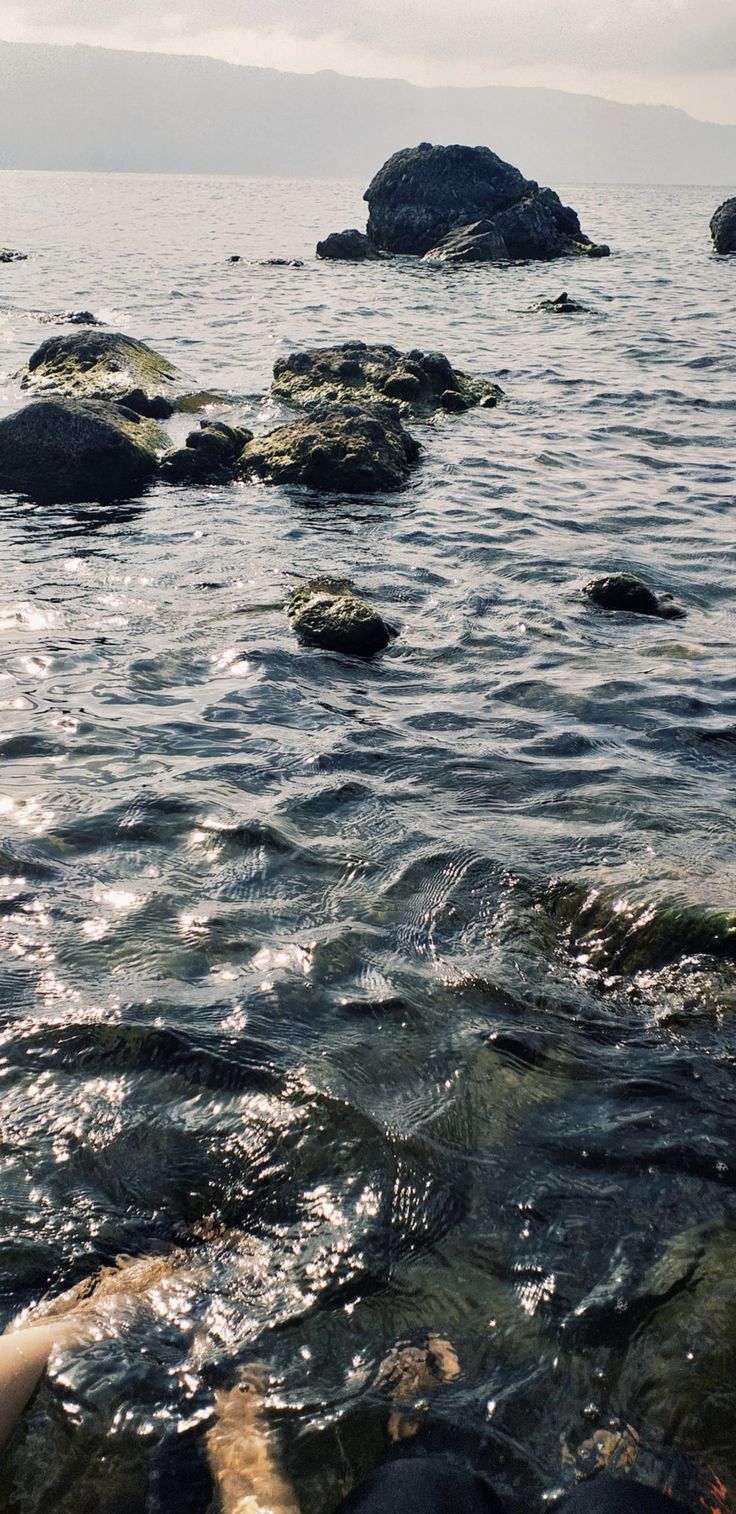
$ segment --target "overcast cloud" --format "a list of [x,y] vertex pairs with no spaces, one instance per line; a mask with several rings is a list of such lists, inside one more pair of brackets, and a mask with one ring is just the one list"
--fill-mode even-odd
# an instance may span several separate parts
[[736,121],[736,0],[620,0],[615,10],[610,0],[445,0],[271,0],[0,0],[0,37],[19,41],[84,42],[112,46],[210,54],[234,62],[308,71],[331,67],[346,73],[401,76],[419,83],[527,83],[608,95],[613,98],[679,105],[704,118]]

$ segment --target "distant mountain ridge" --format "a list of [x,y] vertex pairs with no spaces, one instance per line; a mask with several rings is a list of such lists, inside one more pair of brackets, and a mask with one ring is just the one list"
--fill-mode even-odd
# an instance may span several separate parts
[[595,97],[532,88],[421,88],[399,80],[349,78],[329,72],[305,75],[238,66],[207,58],[0,42],[0,168],[253,174],[369,178],[392,151],[425,140],[486,145],[543,183],[600,182],[733,185],[736,181],[736,127],[700,122],[670,107],[623,105]]

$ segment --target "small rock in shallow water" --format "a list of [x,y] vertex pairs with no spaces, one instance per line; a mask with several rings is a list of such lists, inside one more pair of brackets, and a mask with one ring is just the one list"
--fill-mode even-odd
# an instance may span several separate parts
[[98,400],[40,399],[0,421],[0,487],[1,491],[24,494],[40,503],[96,501],[111,501],[135,497],[150,483],[157,471],[159,455],[168,440],[155,425],[118,405]]
[[254,473],[272,483],[299,484],[334,492],[358,493],[396,490],[404,484],[420,450],[417,442],[403,427],[397,406],[387,403],[361,404],[337,403],[318,406],[302,418],[248,444],[240,458],[239,471],[245,474]]
[[625,573],[615,573],[592,580],[582,590],[592,602],[605,610],[627,612],[667,619],[683,619],[686,612],[671,602],[668,596],[658,597],[636,576]]
[[368,658],[386,647],[398,634],[397,629],[385,621],[373,607],[355,595],[351,583],[346,580],[324,578],[316,580],[292,593],[287,609],[294,630],[305,641],[343,654]]
[[563,292],[554,299],[545,299],[541,300],[531,307],[532,311],[559,314],[587,313],[588,307],[570,298],[567,292]]
[[103,327],[106,323],[98,319],[90,311],[70,311],[68,312],[53,312],[42,314],[39,318],[40,322],[45,324],[74,325],[82,325],[98,327]]
[[[370,344],[354,340],[334,347],[309,349],[291,354],[275,363],[272,392],[276,398],[295,406],[310,406],[318,402],[379,400],[385,397],[397,400],[405,413],[429,415],[438,410],[463,410],[477,404],[496,403],[504,393],[493,381],[455,370],[444,353],[415,350],[404,353],[387,344]],[[454,394],[456,399],[448,401],[448,394]]]
[[316,245],[316,257],[326,260],[345,260],[354,261],[377,260],[381,255],[366,235],[354,227],[339,233],[333,233]]
[[236,474],[236,465],[245,445],[252,440],[252,433],[246,429],[232,427],[222,422],[202,423],[200,429],[189,434],[184,447],[167,453],[161,463],[161,475],[167,482],[187,484],[218,484],[232,481]]
[[713,215],[710,224],[710,228],[715,250],[720,254],[736,253],[736,196],[722,203]]
[[21,252],[15,251],[10,249],[0,248],[0,263],[7,263],[27,260],[28,255]]

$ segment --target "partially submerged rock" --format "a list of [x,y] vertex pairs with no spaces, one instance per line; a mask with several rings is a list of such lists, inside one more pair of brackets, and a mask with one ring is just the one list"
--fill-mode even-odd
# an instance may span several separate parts
[[605,610],[626,612],[668,619],[681,619],[685,617],[685,611],[673,603],[668,595],[659,597],[637,576],[626,573],[614,573],[590,581],[582,590],[592,602]]
[[649,897],[627,896],[621,892],[572,883],[558,883],[550,886],[541,904],[543,912],[553,923],[557,939],[575,960],[596,971],[628,975],[655,970],[697,955],[723,962],[736,963],[736,912],[713,908],[677,898],[654,901]]
[[95,327],[102,327],[107,324],[100,320],[91,311],[67,311],[65,312],[50,312],[41,314],[38,318],[41,323],[46,324],[71,325],[81,325]]
[[541,188],[486,147],[422,145],[395,153],[375,176],[364,197],[370,206],[367,233],[374,246],[385,251],[460,261],[537,258],[548,259],[570,254],[607,255],[609,248],[596,245],[582,232],[576,212],[562,203],[554,191]]
[[713,215],[710,224],[710,230],[716,252],[721,254],[736,253],[736,196],[722,203]]
[[222,422],[202,422],[200,428],[187,436],[185,446],[165,454],[161,464],[161,475],[167,482],[182,484],[214,484],[231,482],[236,474],[238,460],[246,444],[252,440],[252,432],[243,428],[232,427]]
[[476,405],[494,406],[503,395],[503,391],[489,380],[471,376],[454,369],[445,355],[437,352],[425,353],[417,349],[405,354],[391,346],[353,341],[335,347],[310,349],[291,354],[275,363],[272,392],[276,398],[296,406],[310,406],[316,403],[391,399],[397,401],[403,413],[430,414],[438,410],[461,411]]
[[27,260],[28,255],[24,253],[10,249],[0,248],[0,263],[7,263]]
[[316,251],[317,257],[327,260],[344,260],[353,261],[376,260],[380,257],[380,253],[374,246],[369,237],[354,227],[339,233],[333,233],[323,240],[317,243]]
[[143,343],[120,333],[84,330],[63,336],[49,338],[33,353],[26,368],[19,375],[22,388],[38,394],[57,394],[72,398],[113,399],[149,418],[164,419],[172,414],[185,394],[185,384],[180,374],[169,362]]
[[397,406],[389,403],[343,403],[318,405],[304,417],[248,444],[240,458],[240,470],[245,474],[254,473],[270,482],[301,485],[336,492],[358,493],[396,490],[404,484],[420,450],[417,442],[403,427]]
[[135,497],[150,483],[157,471],[159,455],[168,442],[159,428],[133,411],[107,401],[48,398],[35,401],[0,421],[0,491],[23,494],[40,503],[96,501],[111,501]]
[[542,299],[530,308],[534,311],[547,313],[568,315],[588,312],[588,307],[570,298],[565,290],[554,299]]
[[368,658],[384,648],[398,635],[397,629],[384,620],[372,606],[355,595],[352,584],[347,580],[324,578],[315,580],[292,593],[287,610],[293,629],[306,642],[348,655]]

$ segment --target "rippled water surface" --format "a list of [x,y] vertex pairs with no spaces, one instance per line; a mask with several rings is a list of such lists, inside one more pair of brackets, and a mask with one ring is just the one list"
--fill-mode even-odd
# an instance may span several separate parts
[[[163,351],[197,382],[230,395],[217,412],[267,429],[283,415],[266,397],[273,360],[297,346],[357,337],[445,351],[458,366],[501,379],[506,405],[415,427],[424,459],[404,493],[362,501],[250,484],[183,492],[161,487],[126,509],[43,510],[2,500],[0,800],[0,1259],[3,1318],[118,1257],[172,1254],[171,1279],[116,1315],[114,1338],[59,1357],[0,1473],[0,1508],[18,1514],[206,1510],[210,1493],[201,1447],[215,1391],[257,1358],[286,1461],[308,1514],[321,1514],[382,1452],[386,1413],[378,1366],[393,1345],[437,1331],[454,1341],[463,1375],[435,1394],[420,1443],[458,1450],[489,1469],[515,1506],[567,1483],[591,1453],[584,1442],[630,1424],[646,1450],[702,1456],[728,1481],[736,1478],[736,1080],[734,521],[736,262],[710,253],[707,220],[726,190],[570,189],[586,230],[615,249],[610,261],[449,270],[407,262],[333,266],[312,260],[316,236],[360,221],[360,186],[340,183],[3,173],[1,242],[32,252],[29,262],[0,266],[1,413],[20,403],[12,375],[49,332],[39,313],[84,308]],[[384,656],[367,665],[296,644],[282,606],[294,583],[324,570],[350,576],[402,631]],[[591,574],[629,569],[682,603],[688,618],[670,622],[596,612],[579,594]],[[573,318],[527,312],[564,287],[591,311]],[[303,268],[259,266],[269,256],[306,259]]]

